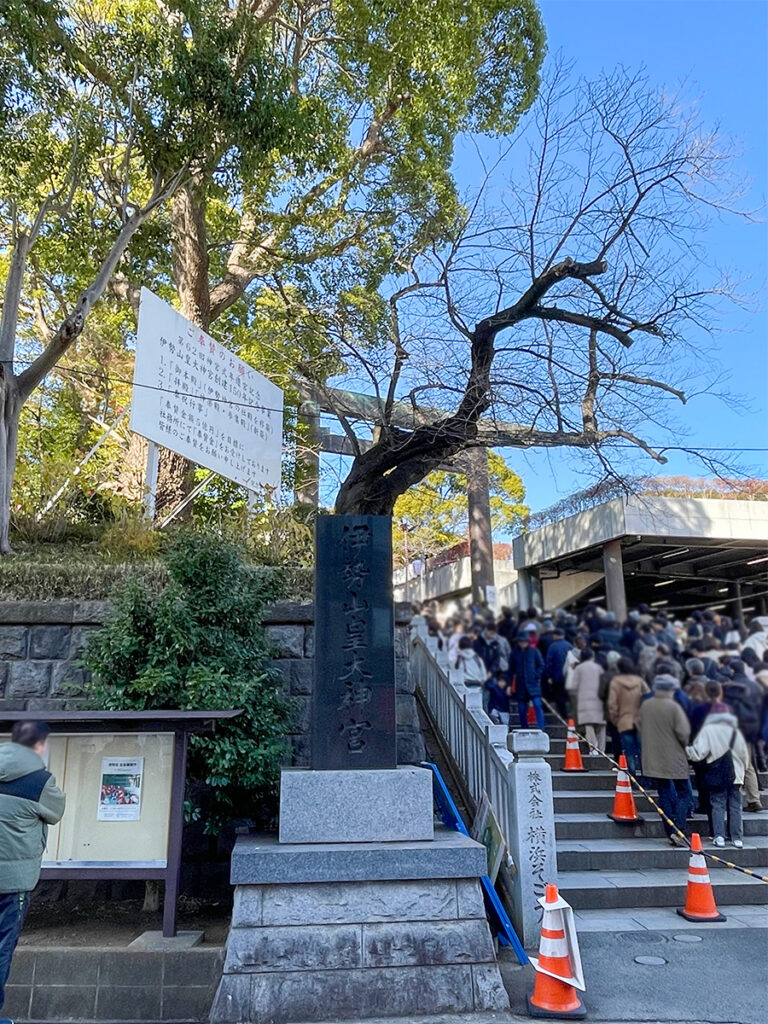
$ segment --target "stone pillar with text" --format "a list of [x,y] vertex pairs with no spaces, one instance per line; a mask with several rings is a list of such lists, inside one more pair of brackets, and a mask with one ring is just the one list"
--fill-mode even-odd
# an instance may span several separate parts
[[231,860],[235,902],[222,980],[210,1016],[211,1024],[271,1024],[505,1010],[508,1005],[484,908],[480,879],[486,870],[486,849],[462,834],[434,826],[431,770],[417,765],[397,765],[391,519],[378,516],[320,516],[316,528],[316,674],[313,691],[311,768],[284,769],[281,778],[279,837],[239,837]]

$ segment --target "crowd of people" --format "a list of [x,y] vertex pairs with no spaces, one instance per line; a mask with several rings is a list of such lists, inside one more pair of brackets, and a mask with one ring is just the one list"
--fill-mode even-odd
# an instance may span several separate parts
[[576,615],[560,611],[548,616],[531,607],[517,614],[505,607],[499,620],[485,608],[472,607],[441,618],[434,603],[417,610],[425,617],[429,633],[447,653],[450,666],[461,671],[466,685],[482,687],[484,705],[492,720],[512,726],[546,728],[543,697],[551,703],[563,719],[573,718],[593,749],[617,758],[624,753],[631,774],[645,787],[656,787],[662,808],[676,828],[665,825],[672,845],[685,845],[675,829],[685,833],[687,821],[697,812],[707,814],[714,846],[723,847],[728,839],[739,849],[743,844],[742,811],[761,812],[758,772],[768,770],[768,617],[753,619],[748,625],[712,610],[695,611],[684,622],[640,604],[623,622],[593,603]]

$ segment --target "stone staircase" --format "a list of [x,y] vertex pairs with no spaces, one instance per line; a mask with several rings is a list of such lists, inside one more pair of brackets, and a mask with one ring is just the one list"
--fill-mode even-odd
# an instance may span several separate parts
[[[606,759],[594,756],[583,756],[587,774],[563,773],[566,729],[551,715],[547,715],[547,727],[551,740],[551,751],[547,758],[552,768],[558,863],[561,891],[576,912],[579,930],[625,931],[646,928],[684,928],[687,923],[673,912],[684,903],[689,852],[669,845],[659,816],[644,797],[635,792],[637,808],[644,821],[636,825],[619,825],[606,817],[613,804],[616,776]],[[717,905],[735,927],[768,926],[768,885],[709,861]],[[708,839],[707,819],[699,815],[690,826],[701,833],[705,850],[711,850],[730,862],[768,874],[768,776],[760,776],[763,813],[744,813],[745,845],[741,851],[728,846],[724,851],[715,851]]]

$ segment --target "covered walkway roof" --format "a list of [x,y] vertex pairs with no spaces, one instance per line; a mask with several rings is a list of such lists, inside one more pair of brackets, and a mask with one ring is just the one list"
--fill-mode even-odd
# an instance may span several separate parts
[[687,612],[697,607],[722,606],[733,612],[765,612],[765,600],[768,593],[768,502],[753,500],[636,496],[617,498],[517,537],[513,543],[514,567],[540,581],[545,608],[569,604],[581,599],[605,599],[604,562],[606,543],[615,551],[619,542],[627,605],[647,604],[672,611]]

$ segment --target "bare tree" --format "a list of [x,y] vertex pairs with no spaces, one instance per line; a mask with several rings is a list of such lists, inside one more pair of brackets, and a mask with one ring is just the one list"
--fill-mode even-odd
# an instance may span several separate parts
[[[569,84],[562,68],[542,91],[517,147],[505,159],[515,175],[497,210],[483,209],[483,188],[450,247],[425,251],[407,264],[390,300],[390,346],[373,352],[361,348],[340,329],[335,342],[348,368],[344,387],[360,382],[373,399],[325,390],[325,399],[337,414],[357,454],[335,502],[338,513],[391,514],[397,496],[458,453],[474,447],[567,447],[591,452],[610,475],[617,448],[632,448],[661,464],[666,459],[650,440],[675,426],[671,405],[683,404],[707,375],[701,336],[712,329],[721,303],[732,299],[732,288],[709,265],[705,246],[707,225],[713,215],[736,212],[741,192],[731,181],[728,148],[716,134],[704,131],[694,110],[686,108],[680,98],[651,90],[645,77],[619,71],[594,83]],[[355,420],[374,421],[373,444],[356,447]],[[302,367],[308,382],[322,390],[309,365]]]

